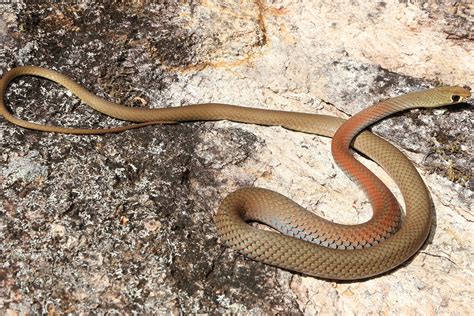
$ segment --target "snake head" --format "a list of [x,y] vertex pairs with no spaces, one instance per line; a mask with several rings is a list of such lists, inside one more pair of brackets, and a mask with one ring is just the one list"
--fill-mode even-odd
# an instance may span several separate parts
[[445,87],[440,87],[432,89],[433,95],[431,99],[432,103],[427,105],[427,107],[435,107],[460,103],[465,102],[471,97],[471,93],[469,89],[464,87],[456,86],[443,86]]

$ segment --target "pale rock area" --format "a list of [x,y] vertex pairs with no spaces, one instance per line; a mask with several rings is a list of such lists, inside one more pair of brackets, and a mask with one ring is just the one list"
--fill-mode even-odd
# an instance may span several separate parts
[[[264,104],[273,109],[339,114],[317,99],[331,104],[343,112],[352,114],[382,98],[388,97],[404,91],[414,90],[410,85],[403,85],[404,77],[400,76],[400,82],[377,95],[370,93],[380,74],[378,67],[406,76],[452,84],[474,86],[474,44],[472,40],[456,41],[447,39],[447,35],[441,31],[442,21],[433,21],[427,12],[415,5],[387,2],[358,2],[352,5],[329,1],[302,1],[297,3],[275,0],[267,9],[266,22],[268,44],[262,54],[251,59],[251,65],[234,68],[230,71],[213,68],[203,71],[196,75],[201,91],[212,91],[211,95],[197,96],[197,102],[213,99],[254,106]],[[333,283],[309,277],[294,275],[290,282],[290,288],[296,295],[302,311],[308,315],[323,313],[351,314],[363,311],[367,314],[377,313],[430,315],[444,313],[469,314],[473,293],[473,230],[468,228],[472,220],[472,193],[442,177],[420,171],[431,191],[436,211],[436,221],[428,243],[412,261],[393,272],[381,277],[361,282]],[[286,195],[305,207],[332,220],[350,224],[370,219],[370,207],[363,195],[337,167],[330,156],[330,140],[276,128],[241,126],[265,141],[265,148],[258,151],[255,161],[247,162],[234,181],[251,174],[256,176],[255,186],[271,189]],[[391,181],[376,165],[364,160],[386,183]],[[419,167],[423,162],[423,155],[408,154]],[[236,127],[240,124],[224,122],[216,124],[219,128]],[[225,167],[218,176],[227,177],[235,172],[230,165],[230,173]],[[264,90],[249,91],[248,81]],[[334,66],[335,62],[345,64],[350,69]],[[464,199],[460,198],[461,190],[468,196]],[[239,187],[228,186],[229,192]],[[216,88],[215,77],[220,83]]]
[[[183,65],[179,55],[150,51],[174,77],[170,77],[164,90],[144,84],[140,88],[151,107],[213,101],[265,108],[328,114],[345,117],[383,98],[441,83],[474,86],[473,34],[448,31],[452,17],[466,18],[465,27],[472,25],[472,7],[466,2],[446,1],[442,6],[427,2],[422,5],[399,2],[269,1],[244,1],[239,5],[232,1],[203,1],[196,5],[177,7],[177,19],[184,30],[191,30],[200,39],[194,47],[191,62]],[[380,124],[375,130],[401,147],[417,167],[431,192],[437,216],[429,240],[418,255],[398,269],[382,276],[358,282],[332,282],[277,269],[264,270],[258,286],[276,288],[271,297],[278,297],[278,304],[266,303],[267,297],[259,297],[260,287],[250,288],[257,296],[232,297],[239,290],[224,284],[222,288],[213,287],[212,310],[205,309],[200,301],[208,295],[206,280],[213,270],[200,279],[197,275],[195,296],[174,290],[167,262],[186,264],[190,271],[195,267],[192,260],[181,262],[178,256],[146,257],[158,266],[158,271],[146,266],[146,272],[153,275],[151,300],[130,310],[146,310],[147,306],[160,306],[159,311],[176,314],[185,312],[212,312],[260,315],[278,313],[313,314],[406,314],[411,315],[470,314],[473,298],[473,274],[472,189],[469,184],[472,179],[472,110],[466,107],[458,111],[436,115],[431,111],[408,113]],[[305,207],[332,220],[345,223],[361,222],[370,218],[370,208],[364,196],[335,165],[330,155],[330,139],[288,131],[278,127],[265,127],[225,122],[209,123],[183,136],[197,135],[199,140],[191,151],[208,170],[201,176],[212,178],[212,188],[198,177],[190,178],[190,187],[199,193],[203,200],[195,199],[195,209],[206,208],[206,213],[181,211],[180,215],[200,223],[214,212],[222,198],[239,187],[252,185],[271,189],[286,195]],[[107,258],[93,250],[77,260],[100,270],[89,273],[77,272],[103,296],[96,297],[86,285],[72,292],[76,301],[94,300],[97,305],[117,306],[130,297],[140,297],[140,293],[107,292],[118,275],[99,268]],[[441,162],[446,170],[450,161],[465,160],[459,173],[471,179],[456,182],[427,164],[427,155],[446,145],[430,132],[444,124],[450,126],[449,135],[462,135],[462,148]],[[36,173],[39,182],[54,170],[33,151],[2,158],[2,188],[10,188],[22,173],[13,171],[30,161],[24,171],[28,175]],[[252,269],[261,265],[243,259],[225,247],[209,253],[211,263],[219,266],[221,257],[235,258],[225,262],[237,273],[221,278],[231,280],[244,274],[237,288],[252,284]],[[134,204],[152,208],[152,199],[162,193],[152,188],[157,180],[140,180],[135,185],[146,192],[131,199]],[[107,187],[93,186],[90,196],[80,191],[74,192],[76,197],[107,203],[129,195],[108,195]],[[63,224],[51,223],[50,234],[55,238],[65,238],[65,248],[72,247],[83,236],[70,236]],[[167,233],[167,224],[161,219],[149,218],[139,234]],[[159,140],[136,146],[146,148],[157,157],[173,151]],[[153,63],[131,57],[123,63],[128,67],[138,67],[143,74],[153,73]],[[96,144],[99,155],[96,164],[120,151],[120,141],[116,146]],[[39,206],[52,209],[64,200],[61,192],[52,194]],[[29,64],[33,58],[25,49],[36,50],[26,44],[13,60]],[[173,251],[184,256],[191,249],[182,244],[158,239],[153,242],[170,243]],[[126,156],[122,162],[126,167],[114,169],[118,177],[141,163],[131,163]],[[208,221],[204,221],[205,234],[195,238],[209,240],[216,237]],[[6,313],[29,309],[28,299],[10,306]],[[373,162],[362,160],[386,182],[392,182]],[[15,133],[15,127],[4,124],[0,130],[2,140]],[[46,146],[56,146],[55,139],[42,140]],[[88,311],[87,307],[73,304],[77,311]],[[174,181],[165,179],[163,187],[173,186]],[[130,216],[119,218],[125,228]],[[131,249],[122,256],[134,257]],[[27,218],[34,219],[36,214],[29,211]],[[6,20],[12,23],[11,15],[4,14]],[[10,192],[5,195],[10,198],[18,193]],[[14,206],[3,206],[7,213]],[[182,276],[174,270],[175,280]],[[71,143],[82,142],[78,136]],[[159,43],[173,46],[176,42]],[[158,175],[166,177],[165,170]]]

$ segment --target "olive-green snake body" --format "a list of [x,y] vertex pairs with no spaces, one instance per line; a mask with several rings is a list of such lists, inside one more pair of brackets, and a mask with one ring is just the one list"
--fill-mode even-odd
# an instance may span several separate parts
[[[0,80],[0,115],[9,121],[25,128],[51,132],[79,134],[93,134],[115,132],[146,125],[192,121],[223,120],[264,125],[277,125],[291,130],[333,137],[332,152],[337,163],[367,194],[373,209],[373,216],[368,222],[355,225],[343,225],[330,222],[311,213],[284,196],[269,190],[251,187],[239,189],[225,197],[214,219],[221,239],[233,248],[251,258],[272,265],[318,277],[347,280],[364,278],[380,274],[399,265],[415,254],[425,241],[430,230],[432,211],[430,196],[420,176],[409,160],[394,146],[364,129],[391,114],[411,108],[430,108],[462,102],[470,97],[469,90],[459,87],[442,87],[406,94],[380,102],[364,110],[347,120],[325,115],[268,110],[215,103],[198,104],[171,108],[154,109],[132,108],[107,101],[94,95],[64,75],[44,68],[28,66],[11,69]],[[68,128],[34,123],[20,119],[12,115],[4,104],[5,92],[13,78],[26,75],[37,76],[59,83],[74,93],[84,102],[98,111],[116,118],[139,123],[129,126],[107,129]],[[399,187],[405,202],[405,215],[402,219],[398,202],[388,188],[373,174],[352,156],[349,150],[350,146],[376,162],[390,175]],[[267,224],[283,233],[262,230],[250,225],[248,221],[259,221]]]

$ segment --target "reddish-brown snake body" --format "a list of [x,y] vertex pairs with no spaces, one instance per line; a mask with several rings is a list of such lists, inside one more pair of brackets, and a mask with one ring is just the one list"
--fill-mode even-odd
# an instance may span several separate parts
[[[263,125],[278,125],[291,130],[333,137],[332,152],[337,163],[367,194],[373,209],[373,217],[368,222],[356,225],[344,225],[332,223],[309,212],[282,195],[272,191],[256,188],[244,188],[232,193],[225,198],[215,218],[216,225],[222,240],[235,249],[251,258],[269,264],[315,276],[334,279],[358,279],[377,275],[398,266],[419,250],[429,233],[432,214],[432,208],[429,194],[421,178],[409,160],[395,147],[364,129],[391,114],[408,109],[421,107],[426,108],[435,107],[463,102],[471,96],[469,90],[459,87],[441,87],[408,94],[382,101],[362,111],[346,121],[335,117],[314,114],[267,110],[215,103],[197,104],[174,108],[152,109],[132,108],[106,101],[94,95],[64,75],[44,68],[27,66],[15,68],[5,74],[0,81],[0,115],[10,122],[26,128],[52,132],[80,134],[94,134],[115,132],[146,125],[191,121],[224,120]],[[5,92],[13,78],[26,75],[43,77],[63,85],[86,103],[98,111],[116,118],[140,123],[129,126],[102,130],[60,127],[33,123],[19,119],[10,113],[4,103]],[[350,146],[377,162],[394,180],[402,193],[405,203],[405,216],[402,221],[398,202],[388,188],[373,174],[352,156]],[[248,220],[266,223],[284,234],[261,230],[249,225]]]

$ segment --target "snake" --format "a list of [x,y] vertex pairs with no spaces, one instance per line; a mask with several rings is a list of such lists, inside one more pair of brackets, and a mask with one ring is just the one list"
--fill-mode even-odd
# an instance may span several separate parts
[[[233,249],[254,260],[302,274],[324,279],[341,280],[355,280],[373,277],[394,269],[415,255],[425,242],[430,231],[433,209],[429,192],[417,170],[406,156],[393,145],[368,130],[371,125],[395,113],[415,108],[433,108],[465,102],[471,96],[469,88],[457,86],[444,86],[417,91],[382,100],[347,119],[318,114],[265,109],[219,103],[190,104],[185,106],[158,108],[134,108],[108,101],[92,93],[65,75],[49,69],[33,66],[20,66],[12,69],[4,74],[0,81],[0,115],[6,120],[24,128],[49,132],[76,134],[94,134],[111,133],[154,124],[172,124],[194,121],[214,121],[223,120],[267,126],[279,126],[290,130],[333,138],[331,144],[331,151],[337,164],[365,193],[372,207],[372,217],[364,223],[350,225],[334,223],[307,210],[282,194],[266,189],[254,187],[243,187],[225,197],[220,205],[214,218],[217,231],[222,241]],[[77,128],[36,123],[19,118],[12,113],[5,103],[5,94],[12,80],[22,76],[33,76],[47,79],[63,86],[92,108],[117,119],[133,122],[129,125],[100,129]],[[403,213],[398,201],[384,183],[366,167],[354,157],[353,150],[365,155],[383,168],[394,181],[402,194],[405,206]],[[254,222],[266,224],[271,229],[261,229]]]

